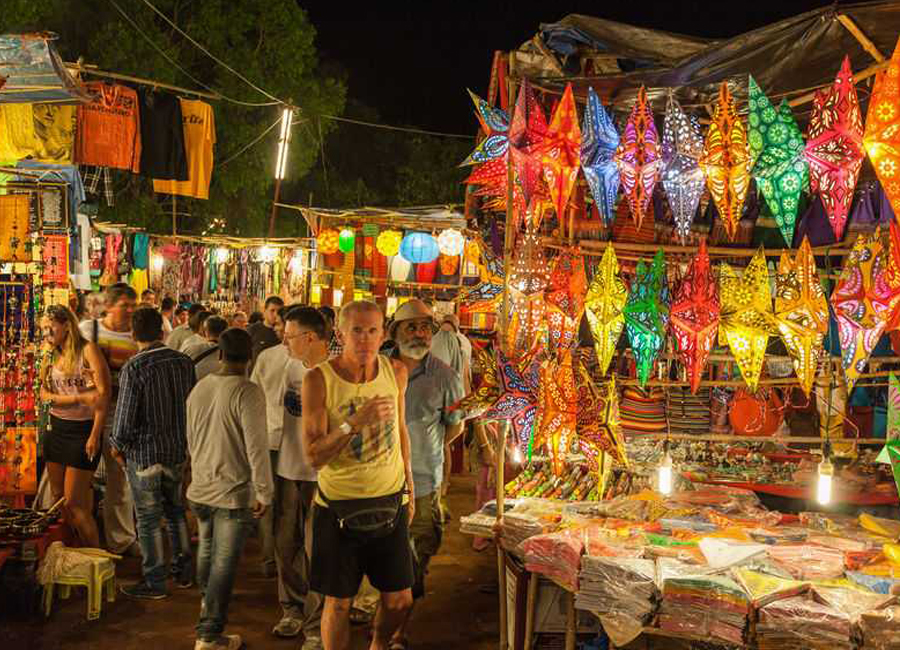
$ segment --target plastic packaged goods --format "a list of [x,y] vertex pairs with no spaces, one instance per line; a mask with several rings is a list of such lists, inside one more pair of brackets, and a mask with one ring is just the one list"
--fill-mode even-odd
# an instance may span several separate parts
[[894,650],[900,647],[900,606],[893,606],[878,610],[861,613],[858,625],[861,641],[860,650]]
[[[662,598],[659,613],[659,627],[663,630],[708,637],[734,644],[742,644],[745,640],[751,608],[749,599],[743,589],[737,582],[726,576],[698,573],[691,575],[670,575],[672,567],[661,571],[658,566],[658,574],[662,574]],[[677,571],[683,573],[683,568]]]
[[783,650],[789,648],[815,648],[841,650],[850,650],[854,647],[851,638],[852,628],[850,618],[844,613],[804,595],[776,601],[759,609],[759,617],[756,626],[756,639],[759,650]]
[[887,595],[893,593],[900,594],[900,579],[888,577],[869,575],[865,573],[854,571],[847,571],[846,574],[849,580],[876,593]]
[[814,512],[801,512],[799,516],[801,525],[811,529],[829,533],[838,533],[843,530],[855,527],[857,522],[856,518],[850,516],[830,513]]
[[897,602],[897,598],[894,596],[862,591],[857,585],[852,588],[840,587],[829,587],[813,584],[811,592],[816,600],[833,608],[847,615],[852,623],[858,622],[860,615],[865,612],[882,609]]
[[767,549],[766,545],[751,543],[741,543],[727,540],[712,538],[705,538],[700,540],[699,547],[708,565],[717,569],[727,568],[741,564],[757,556],[763,555]]
[[900,521],[896,520],[881,518],[864,513],[859,515],[859,523],[862,528],[878,535],[886,537],[895,540],[900,538]]
[[731,574],[749,596],[753,607],[757,609],[775,601],[793,597],[809,590],[810,584],[806,582],[782,578],[743,567],[731,569]]
[[523,541],[520,548],[525,560],[525,567],[529,571],[543,575],[555,581],[569,591],[576,592],[578,588],[578,577],[584,544],[583,530],[575,528],[563,530],[552,533],[537,535]]
[[803,580],[823,580],[837,578],[843,575],[844,569],[844,555],[839,551],[824,547],[807,544],[774,545],[767,548],[768,557],[776,562],[791,574],[794,579]]
[[643,627],[653,617],[659,598],[659,593],[655,583],[655,564],[652,560],[628,558],[596,557],[585,555],[582,559],[581,571],[579,575],[579,590],[576,595],[575,608],[594,611],[600,618],[606,632],[617,646],[626,645],[639,636]]

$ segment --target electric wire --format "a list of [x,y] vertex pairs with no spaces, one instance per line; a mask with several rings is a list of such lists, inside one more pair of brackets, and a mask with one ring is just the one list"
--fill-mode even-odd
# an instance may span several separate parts
[[280,117],[261,133],[235,153],[219,163],[216,164],[215,167],[223,167],[241,155],[260,141],[277,126],[280,124],[282,118]]
[[320,114],[319,117],[332,120],[354,124],[371,127],[406,132],[435,136],[457,138],[471,140],[475,140],[475,134],[465,135],[426,130],[409,127],[402,127],[364,121],[324,114]]

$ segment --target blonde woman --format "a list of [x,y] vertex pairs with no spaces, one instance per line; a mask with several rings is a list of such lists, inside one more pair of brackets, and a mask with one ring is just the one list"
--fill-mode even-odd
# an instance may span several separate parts
[[40,399],[50,405],[50,427],[44,439],[44,454],[54,500],[66,496],[66,518],[77,534],[82,546],[99,547],[98,527],[92,515],[93,495],[91,482],[101,456],[102,434],[108,411],[111,381],[108,366],[98,346],[81,336],[75,314],[67,307],[59,305],[47,308],[43,331],[45,342],[52,348],[51,361],[44,366]]

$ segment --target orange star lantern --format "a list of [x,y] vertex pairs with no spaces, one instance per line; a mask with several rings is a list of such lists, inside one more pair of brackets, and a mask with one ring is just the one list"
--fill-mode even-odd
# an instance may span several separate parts
[[719,97],[707,135],[703,151],[699,163],[707,179],[707,184],[717,209],[725,224],[729,239],[734,240],[750,181],[750,161],[745,128],[737,113],[735,104],[726,82],[720,85]]
[[562,219],[577,177],[580,161],[581,133],[571,84],[568,84],[561,100],[554,111],[543,147],[542,161],[544,178],[546,182],[559,219]]
[[895,215],[900,215],[900,39],[899,39],[887,70],[878,74],[869,103],[863,142],[878,178],[889,200]]
[[571,350],[564,350],[557,360],[550,360],[541,368],[541,379],[539,387],[539,404],[541,411],[541,416],[535,435],[534,448],[546,443],[550,454],[553,470],[558,475],[562,475],[564,471],[565,458],[576,435],[578,408],[578,395],[575,385],[572,354]]
[[547,307],[547,322],[550,341],[550,350],[555,352],[561,349],[575,347],[579,322],[584,309],[584,301],[586,289],[586,280],[583,259],[575,248],[562,252],[556,260],[545,296]]

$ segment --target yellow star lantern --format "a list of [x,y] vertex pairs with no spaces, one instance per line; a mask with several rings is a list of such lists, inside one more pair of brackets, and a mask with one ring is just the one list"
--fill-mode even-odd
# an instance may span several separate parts
[[828,329],[828,305],[818,276],[814,257],[808,239],[805,237],[793,260],[787,252],[782,254],[776,276],[775,321],[782,339],[791,357],[801,387],[808,397],[814,384],[818,362],[824,353],[823,342]]
[[614,353],[624,327],[625,319],[623,310],[627,301],[628,293],[626,285],[619,275],[619,266],[613,245],[609,245],[606,250],[590,285],[585,300],[586,314],[593,338],[600,370],[602,374],[606,373]]
[[869,103],[864,135],[863,143],[878,178],[889,200],[895,214],[900,215],[900,38],[887,70],[878,74]]
[[750,181],[750,159],[745,128],[737,113],[735,103],[728,89],[727,82],[723,82],[720,87],[719,97],[708,132],[699,164],[707,180],[707,184],[717,209],[725,225],[729,238],[734,241]]
[[737,362],[745,382],[753,391],[757,389],[770,333],[774,330],[774,317],[764,249],[760,247],[740,278],[727,262],[720,265],[719,294],[721,303],[720,316],[720,328]]

